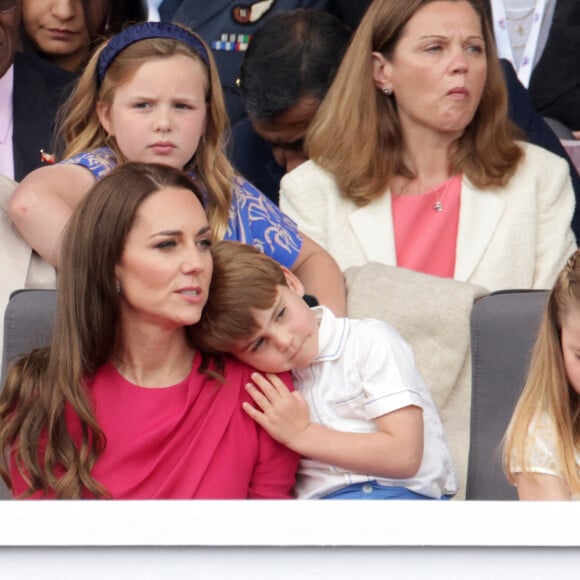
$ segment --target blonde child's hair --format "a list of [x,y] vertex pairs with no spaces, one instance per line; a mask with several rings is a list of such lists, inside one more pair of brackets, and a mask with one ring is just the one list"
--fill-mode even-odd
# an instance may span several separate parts
[[504,438],[503,462],[505,472],[510,482],[514,483],[513,464],[518,465],[522,472],[526,474],[529,464],[529,436],[530,424],[542,414],[546,414],[553,424],[557,455],[562,471],[562,476],[573,495],[580,495],[580,478],[576,462],[575,453],[580,441],[580,397],[571,386],[567,378],[561,344],[561,336],[562,326],[569,312],[573,310],[580,310],[580,250],[577,250],[569,259],[550,294],[533,350],[527,379]]
[[72,93],[59,114],[58,133],[65,144],[64,159],[108,145],[115,153],[120,164],[127,160],[118,147],[114,137],[109,136],[101,125],[97,113],[97,102],[111,106],[117,88],[130,80],[141,65],[151,60],[169,58],[176,55],[185,55],[200,63],[204,72],[207,110],[206,128],[195,154],[183,169],[195,175],[195,179],[205,194],[205,205],[215,239],[222,239],[227,229],[234,171],[225,153],[228,121],[218,70],[210,50],[201,38],[185,28],[179,27],[196,38],[205,49],[203,57],[193,47],[178,39],[153,37],[137,41],[120,51],[110,63],[100,83],[98,68],[101,55],[116,37],[103,42],[96,50],[87,64]]

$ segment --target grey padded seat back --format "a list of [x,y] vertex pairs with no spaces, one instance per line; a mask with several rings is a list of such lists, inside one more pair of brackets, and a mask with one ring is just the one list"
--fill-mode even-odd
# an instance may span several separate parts
[[[12,293],[4,314],[4,331],[2,361],[2,373],[0,389],[3,385],[8,367],[18,356],[28,353],[36,348],[49,345],[52,336],[57,294],[56,290],[19,290]],[[11,497],[0,477],[0,499]]]
[[508,482],[503,472],[501,461],[501,442],[524,383],[532,349],[549,292],[545,291],[528,291],[523,290],[493,293],[480,299],[475,303],[471,317],[472,378],[472,394],[470,440],[466,494],[466,499],[485,500],[506,500],[517,499],[516,490]]
[[4,337],[2,359],[2,385],[4,380],[8,366],[20,355],[28,353],[36,348],[49,345],[52,336],[56,306],[57,290],[39,289],[28,289],[26,290],[17,290],[11,294],[4,316]]

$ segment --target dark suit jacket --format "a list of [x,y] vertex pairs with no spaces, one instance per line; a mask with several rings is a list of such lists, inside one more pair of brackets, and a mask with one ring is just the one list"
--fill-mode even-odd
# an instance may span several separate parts
[[329,6],[328,11],[333,13],[337,16],[353,30],[357,27],[365,12],[372,0],[329,0]]
[[[546,45],[538,62],[533,70],[528,89],[536,109],[542,115],[559,121],[572,130],[580,130],[580,2],[576,0],[557,0]],[[491,15],[489,0],[484,0],[486,11]]]
[[270,144],[255,132],[249,118],[246,117],[232,126],[232,133],[230,157],[235,169],[267,196],[273,202],[278,206],[280,181],[286,171],[275,162]]
[[58,107],[71,88],[76,75],[34,57],[16,52],[14,62],[13,125],[14,174],[16,181],[20,181],[27,173],[42,165],[40,149],[50,154],[55,152],[54,125]]
[[572,228],[579,243],[580,243],[580,177],[576,168],[558,138],[542,117],[535,109],[530,94],[520,82],[513,67],[509,61],[500,59],[503,68],[509,96],[509,116],[525,133],[527,141],[540,146],[564,158],[568,163],[576,200],[576,206],[572,224]]
[[558,0],[556,5],[552,24],[546,45],[539,61],[533,71],[529,88],[534,103],[538,111],[544,116],[558,120],[572,130],[580,130],[580,2],[576,0]]

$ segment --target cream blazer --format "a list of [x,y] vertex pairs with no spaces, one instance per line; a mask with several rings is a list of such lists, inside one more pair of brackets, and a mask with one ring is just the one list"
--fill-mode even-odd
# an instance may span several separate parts
[[0,238],[1,242],[0,263],[0,352],[2,347],[4,312],[11,293],[16,290],[26,288],[56,288],[56,271],[50,264],[38,256],[22,238],[16,230],[7,214],[7,204],[17,183],[7,177],[0,175]]
[[[467,178],[463,177],[456,252],[455,279],[484,287],[491,291],[506,289],[550,289],[567,259],[576,248],[575,237],[570,227],[575,200],[567,163],[557,156],[536,146],[521,142],[525,155],[516,173],[504,189],[478,190]],[[281,184],[280,208],[298,223],[300,230],[312,238],[334,257],[342,270],[369,262],[396,265],[395,243],[393,229],[390,191],[362,208],[342,196],[333,177],[314,162],[308,161],[283,177]]]

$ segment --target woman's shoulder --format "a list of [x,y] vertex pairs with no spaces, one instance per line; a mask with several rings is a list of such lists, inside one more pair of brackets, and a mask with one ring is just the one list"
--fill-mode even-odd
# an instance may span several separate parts
[[280,199],[279,204],[282,210],[301,224],[305,213],[313,215],[317,215],[327,210],[323,208],[337,204],[342,204],[349,199],[340,195],[340,191],[333,175],[316,162],[310,160],[301,164],[290,172],[283,176],[280,183]]
[[283,176],[280,184],[287,184],[291,182],[305,182],[335,185],[336,183],[334,176],[320,165],[312,160],[308,160]]
[[[569,168],[567,163],[564,159],[542,147],[526,142],[517,141],[518,146],[522,149],[523,155],[516,168],[515,172],[504,186],[499,187],[494,190],[496,194],[501,194],[502,198],[513,196],[523,199],[529,199],[531,189],[538,194],[543,194],[547,191],[552,192],[559,189],[564,181],[570,177]],[[465,174],[463,177],[462,186],[474,191],[480,191],[480,187],[475,186]]]
[[226,380],[237,378],[244,381],[244,378],[249,376],[255,369],[247,364],[230,355],[223,355],[224,369],[223,374]]
[[524,153],[522,164],[522,167],[529,171],[530,169],[540,173],[551,167],[549,166],[564,168],[568,172],[568,164],[563,158],[543,147],[527,142],[518,142],[518,144]]
[[[235,383],[241,385],[243,391],[245,392],[245,385],[252,380],[250,376],[254,373],[262,373],[259,370],[243,362],[232,356],[226,355],[224,358],[224,368],[223,375],[227,384]],[[282,380],[290,389],[292,386],[291,376],[289,372],[278,373],[278,375]]]

